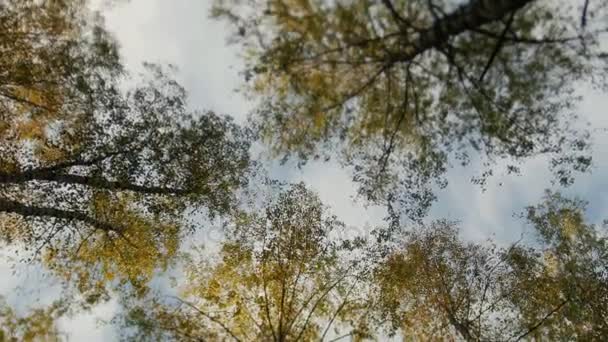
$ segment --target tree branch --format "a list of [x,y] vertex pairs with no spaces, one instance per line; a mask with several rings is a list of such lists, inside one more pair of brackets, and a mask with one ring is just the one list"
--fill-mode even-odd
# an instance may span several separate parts
[[311,308],[295,340],[296,341],[300,340],[308,325],[313,314],[318,306],[321,302],[329,293],[331,291],[345,279],[349,275],[348,271],[352,268],[350,266],[346,271],[344,275],[342,276],[321,293],[321,295],[315,302]]
[[456,36],[462,33],[502,19],[506,15],[523,7],[535,0],[471,0],[469,3],[448,14],[428,28],[420,32],[417,39],[415,40],[399,54],[395,57],[394,62],[399,62],[410,61],[422,53],[432,48],[445,44],[450,37]]
[[585,1],[582,14],[581,17],[581,25],[583,29],[586,27],[587,23],[587,14],[588,10],[589,0],[585,0]]
[[357,284],[359,280],[357,277],[347,292],[342,302],[335,311],[327,324],[325,329],[324,330],[320,340],[323,341],[333,323],[338,315],[346,305],[348,302],[348,298],[354,289]]
[[477,81],[481,83],[486,74],[489,70],[494,60],[498,54],[503,45],[506,35],[514,19],[515,11],[511,13],[511,14],[502,32],[500,37],[497,42],[491,56],[485,66],[483,71]]
[[194,305],[178,297],[174,296],[172,296],[173,298],[178,300],[181,303],[189,307],[218,325],[232,337],[235,341],[239,342],[241,341],[234,333],[231,329],[230,329],[224,324],[221,321],[207,313],[201,310]]
[[63,220],[74,221],[79,221],[90,225],[104,231],[110,231],[118,233],[122,232],[122,228],[97,220],[82,212],[63,210],[54,208],[44,207],[30,206],[14,201],[0,198],[0,211],[5,212],[18,214],[24,217],[51,217]]
[[544,316],[542,319],[530,328],[529,327],[528,331],[521,335],[517,337],[518,338],[514,341],[519,341],[521,340],[533,332],[537,329],[548,319],[554,314],[560,310],[563,306],[569,302],[569,299],[566,299],[555,308]]
[[390,0],[382,0],[383,5],[388,9],[391,15],[395,20],[396,21],[403,24],[407,24],[406,20],[400,15],[399,14],[393,5]]
[[79,166],[85,167],[94,165],[112,157],[123,154],[128,152],[128,150],[119,150],[117,151],[109,152],[105,154],[89,159],[78,158],[68,161],[60,163],[47,167],[35,169],[28,170],[23,173],[30,174],[52,172],[72,167]]
[[149,194],[172,195],[186,195],[191,192],[181,189],[167,187],[149,186],[135,184],[127,182],[113,181],[100,177],[83,176],[79,175],[48,172],[45,170],[31,170],[33,171],[15,174],[0,173],[0,183],[22,183],[34,180],[56,182],[64,184],[77,184],[89,186],[95,188],[113,190],[123,190]]

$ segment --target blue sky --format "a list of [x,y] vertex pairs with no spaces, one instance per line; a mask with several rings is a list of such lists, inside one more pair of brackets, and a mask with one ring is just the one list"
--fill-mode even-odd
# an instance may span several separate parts
[[[240,64],[237,47],[226,46],[226,26],[208,18],[209,0],[131,0],[128,4],[117,5],[106,14],[108,28],[115,33],[121,45],[122,54],[129,69],[136,70],[143,61],[173,64],[179,68],[178,78],[189,92],[191,108],[209,109],[234,116],[241,123],[253,104],[247,101],[237,91],[242,79],[239,75]],[[536,159],[525,163],[521,176],[501,176],[499,172],[490,182],[485,193],[469,183],[477,165],[451,170],[448,177],[449,183],[430,213],[432,218],[447,218],[461,221],[464,238],[481,241],[494,235],[503,244],[517,239],[524,228],[523,222],[513,218],[513,213],[521,211],[525,205],[536,203],[542,197],[544,189],[552,187],[545,159]],[[322,199],[347,225],[359,227],[381,223],[385,212],[383,208],[366,206],[352,200],[356,192],[349,173],[334,164],[313,163],[301,169],[273,164],[272,175],[285,180],[304,181],[317,191]],[[594,173],[579,176],[574,186],[563,191],[590,201],[589,215],[596,223],[608,217],[608,179],[604,173],[608,168],[608,133],[602,130],[608,127],[608,97],[581,85],[583,100],[578,109],[579,115],[590,123],[594,133]],[[10,261],[3,256],[0,260],[0,293],[8,297],[10,303],[23,307],[34,304],[33,299],[40,297],[44,303],[57,294],[57,288],[50,286],[37,290],[42,281],[34,266],[19,266],[19,274],[11,275]],[[97,326],[96,317],[110,318],[118,307],[114,301],[98,307],[94,312],[63,320],[62,325],[72,341],[107,341],[116,339],[111,327]],[[18,286],[25,289],[16,292]]]

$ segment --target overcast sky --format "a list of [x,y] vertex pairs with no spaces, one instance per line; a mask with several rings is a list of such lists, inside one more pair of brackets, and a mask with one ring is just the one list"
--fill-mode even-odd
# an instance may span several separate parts
[[[132,0],[127,4],[118,6],[107,12],[107,26],[115,33],[128,68],[134,70],[144,61],[175,64],[179,69],[178,78],[190,93],[190,105],[194,108],[209,109],[234,116],[241,123],[252,106],[236,91],[242,80],[238,73],[240,66],[236,48],[226,46],[226,26],[208,18],[209,1],[191,0]],[[516,240],[525,226],[513,217],[513,213],[521,211],[525,205],[537,203],[545,189],[551,186],[546,160],[533,160],[524,165],[522,176],[499,176],[491,178],[487,191],[483,192],[469,182],[476,165],[466,169],[456,168],[449,173],[449,186],[440,193],[440,201],[432,208],[432,217],[460,220],[465,238],[481,241],[492,236],[504,243]],[[334,213],[351,226],[362,226],[380,223],[385,213],[384,209],[375,207],[368,208],[351,200],[356,191],[348,172],[332,164],[310,164],[301,170],[293,168],[276,166],[272,168],[272,176],[288,180],[303,180],[319,193],[322,200],[333,208]],[[604,170],[608,170],[608,134],[601,129],[608,128],[608,99],[600,93],[585,88],[579,90],[585,98],[579,109],[579,114],[590,123],[594,131],[594,173],[578,177],[574,186],[564,191],[590,201],[589,212],[596,223],[608,217],[608,178],[604,176]],[[11,274],[10,263],[5,257],[0,265],[0,292],[9,298],[9,303],[23,307],[33,304],[28,299],[40,296],[43,302],[58,292],[52,287],[41,289],[37,292],[15,291],[18,287],[35,290],[41,282],[34,266],[15,276]],[[117,308],[116,303],[110,302],[99,307],[93,313],[62,321],[62,326],[69,334],[71,341],[108,341],[116,339],[111,327],[97,327],[95,316],[110,318]]]

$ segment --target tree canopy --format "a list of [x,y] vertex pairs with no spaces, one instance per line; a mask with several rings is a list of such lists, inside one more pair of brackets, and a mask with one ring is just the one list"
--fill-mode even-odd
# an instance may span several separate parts
[[608,313],[605,308],[608,297],[608,244],[606,227],[597,227],[586,222],[584,215],[585,203],[579,200],[572,200],[555,193],[548,193],[541,204],[527,208],[524,217],[533,228],[537,241],[519,241],[506,248],[497,247],[495,243],[467,243],[458,238],[458,227],[453,222],[439,221],[423,229],[406,234],[400,248],[396,249],[377,270],[375,284],[379,287],[380,315],[389,317],[392,326],[391,331],[400,331],[406,339],[440,339],[448,336],[469,341],[492,340],[599,340],[608,333]]
[[325,340],[337,335],[352,336],[358,338],[368,336],[371,332],[362,319],[371,309],[364,297],[366,262],[360,258],[365,241],[343,239],[344,225],[327,211],[316,195],[301,184],[296,184],[284,190],[260,212],[242,213],[227,239],[220,244],[218,254],[214,257],[203,249],[185,259],[185,279],[178,298],[155,298],[131,310],[126,317],[126,324],[138,327],[143,336],[163,336],[178,340],[294,341]]
[[19,243],[42,258],[46,264],[67,279],[78,279],[81,290],[103,288],[103,282],[119,279],[138,287],[151,278],[154,269],[166,265],[169,256],[174,255],[186,228],[193,228],[187,216],[204,209],[211,215],[227,213],[234,203],[234,192],[245,183],[249,159],[249,134],[223,115],[186,109],[186,92],[162,67],[148,64],[142,77],[132,77],[125,73],[117,52],[117,43],[104,28],[102,18],[90,12],[86,1],[10,1],[0,4],[3,74],[0,80],[0,114],[3,118],[0,133],[0,228],[2,240],[9,244]]
[[[117,42],[88,0],[0,0],[0,242],[49,272],[65,286],[60,300],[22,312],[0,298],[0,341],[53,341],[65,338],[57,319],[93,308],[101,301],[115,297],[122,307],[114,320],[126,340],[246,341],[379,340],[397,336],[404,340],[518,341],[523,340],[601,340],[608,336],[608,226],[592,224],[584,201],[548,190],[540,203],[525,208],[519,218],[531,229],[516,242],[464,240],[460,222],[424,217],[435,196],[435,186],[445,186],[445,173],[454,163],[480,162],[478,183],[483,185],[501,159],[511,174],[527,159],[543,156],[562,186],[571,184],[575,173],[590,170],[590,135],[574,114],[578,84],[606,87],[608,54],[600,36],[608,29],[608,2],[585,0],[578,3],[542,0],[393,0],[371,1],[271,0],[215,0],[212,15],[233,23],[234,41],[244,48],[248,92],[261,100],[246,128],[226,116],[189,107],[186,90],[176,81],[174,67],[145,63],[140,75],[127,72]],[[386,221],[377,227],[347,227],[307,184],[273,181],[249,152],[260,137],[275,155],[302,161],[339,156],[368,200],[387,205]],[[221,239],[197,238],[195,231],[208,232],[221,225]],[[151,287],[154,281],[171,280],[172,289]]]
[[373,239],[341,239],[337,233],[343,227],[333,216],[324,214],[325,210],[314,194],[301,185],[294,185],[282,193],[260,213],[242,216],[231,236],[221,243],[217,254],[199,248],[197,254],[184,256],[184,274],[178,297],[159,294],[132,303],[123,318],[125,326],[138,331],[127,338],[184,340],[329,341],[346,338],[355,340],[380,339],[397,334],[405,341],[449,339],[473,341],[562,340],[599,340],[608,333],[608,285],[608,244],[606,227],[586,223],[584,202],[548,192],[542,203],[526,208],[522,217],[532,229],[533,234],[503,248],[490,240],[479,244],[460,239],[458,224],[443,220],[403,232],[395,245],[389,248]]
[[262,0],[256,1],[216,0],[212,14],[233,23],[232,40],[242,47],[246,62],[247,89],[263,101],[252,117],[261,135],[280,157],[294,155],[301,160],[330,156],[338,149],[344,163],[352,167],[354,179],[360,183],[360,193],[373,200],[398,202],[410,219],[422,217],[435,197],[431,187],[445,185],[444,173],[449,166],[477,160],[482,167],[474,181],[483,184],[494,168],[496,159],[508,162],[507,173],[518,172],[520,163],[533,156],[544,155],[551,159],[550,167],[561,184],[571,184],[574,172],[585,172],[590,166],[587,131],[575,128],[576,85],[587,81],[605,87],[606,53],[599,42],[600,35],[606,31],[607,12],[605,2],[522,0],[489,1],[411,0],[384,1]]

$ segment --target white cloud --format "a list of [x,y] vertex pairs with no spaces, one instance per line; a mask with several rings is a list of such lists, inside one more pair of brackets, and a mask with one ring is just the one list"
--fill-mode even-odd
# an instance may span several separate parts
[[241,81],[236,47],[226,47],[226,31],[223,24],[208,18],[210,1],[197,1],[177,0],[171,1],[149,0],[133,0],[128,3],[117,6],[107,14],[107,25],[117,36],[121,44],[121,52],[128,68],[135,69],[144,61],[175,64],[179,69],[178,77],[190,94],[190,103],[194,108],[209,109],[222,113],[231,115],[239,120],[243,120],[250,107],[242,96],[235,92]]

